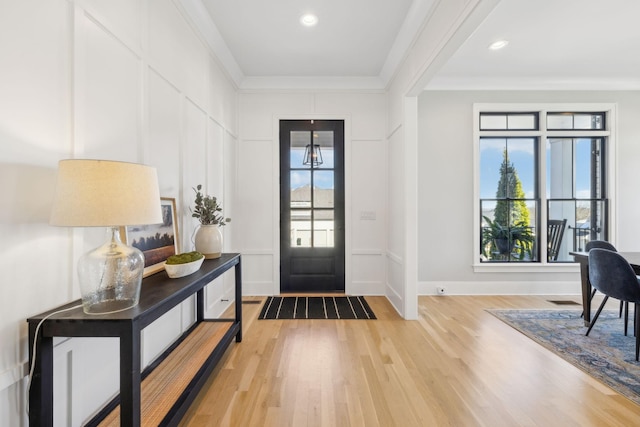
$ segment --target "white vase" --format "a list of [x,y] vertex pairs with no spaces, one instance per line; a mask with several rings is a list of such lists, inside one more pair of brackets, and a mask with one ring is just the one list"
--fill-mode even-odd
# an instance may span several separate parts
[[206,259],[213,259],[221,257],[223,242],[223,237],[220,229],[218,225],[200,225],[195,234],[195,238],[194,242],[195,246],[195,250],[203,254]]

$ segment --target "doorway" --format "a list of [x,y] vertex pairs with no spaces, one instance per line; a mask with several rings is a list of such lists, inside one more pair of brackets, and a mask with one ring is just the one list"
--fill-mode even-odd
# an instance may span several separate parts
[[307,293],[312,292],[345,292],[344,171],[344,120],[280,120],[280,216],[281,220],[280,247],[280,291],[284,293],[293,292]]

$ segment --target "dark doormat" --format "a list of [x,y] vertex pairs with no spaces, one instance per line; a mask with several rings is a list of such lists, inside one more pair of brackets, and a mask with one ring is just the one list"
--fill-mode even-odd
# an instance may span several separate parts
[[363,296],[348,296],[335,297],[327,296],[325,297],[268,297],[264,305],[260,314],[259,319],[370,319],[377,319]]

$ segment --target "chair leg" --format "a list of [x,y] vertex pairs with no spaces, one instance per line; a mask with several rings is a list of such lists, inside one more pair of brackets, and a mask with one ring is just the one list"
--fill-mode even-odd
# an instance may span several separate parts
[[[597,291],[594,287],[594,289],[592,291],[590,298],[591,301],[595,295]],[[584,317],[584,311],[583,311],[580,316],[581,318]]]
[[622,317],[623,307],[625,302],[624,301],[620,301],[619,316],[620,319]]
[[591,321],[591,322],[585,335],[588,336],[595,323],[604,307],[609,297],[610,296],[606,295],[603,300],[594,317]]
[[[628,328],[628,319],[629,305],[628,301],[621,301],[621,305],[624,304],[624,335],[627,336]],[[635,330],[635,320],[634,322],[634,332]]]
[[[636,303],[635,302],[634,307],[635,327],[633,328],[637,331],[640,330],[640,316],[638,316],[638,309],[640,305],[640,304]],[[635,357],[636,361],[639,361],[640,349],[640,333],[636,333],[636,346]]]

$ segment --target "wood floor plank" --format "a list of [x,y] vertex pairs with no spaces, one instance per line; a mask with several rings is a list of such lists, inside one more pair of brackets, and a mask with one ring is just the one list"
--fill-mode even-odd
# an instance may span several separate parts
[[573,426],[618,426],[639,425],[640,407],[526,337],[485,311],[492,308],[567,308],[552,304],[546,298],[533,296],[441,296],[419,298],[419,320],[403,321],[385,297],[366,297],[379,320],[256,320],[261,305],[253,304],[244,306],[245,329],[242,343],[231,346],[183,420],[183,426],[346,426]]

